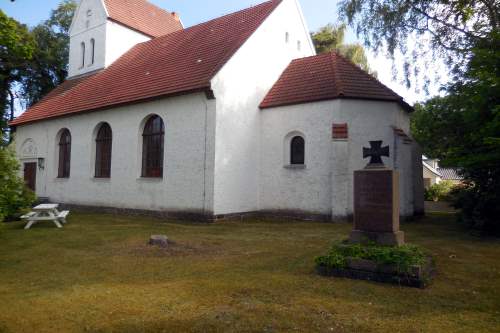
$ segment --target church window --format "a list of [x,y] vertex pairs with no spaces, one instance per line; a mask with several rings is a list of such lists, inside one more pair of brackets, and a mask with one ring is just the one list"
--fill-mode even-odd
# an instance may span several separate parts
[[144,128],[143,133],[142,169],[142,177],[153,178],[159,178],[163,177],[163,168],[164,146],[164,136],[165,132],[163,120],[158,116],[156,115],[149,118]]
[[91,65],[93,65],[95,61],[95,39],[92,38],[90,41],[91,51]]
[[100,127],[96,137],[96,149],[95,172],[95,178],[110,178],[111,174],[111,167],[112,145],[112,131],[110,125],[104,122]]
[[290,36],[289,32],[286,32],[285,37],[285,42],[288,43],[289,43]]
[[299,136],[294,136],[290,142],[290,164],[293,165],[304,165],[305,163],[305,141],[303,137]]
[[297,41],[297,50],[300,51],[301,49],[301,41]]
[[69,178],[70,174],[70,170],[71,148],[71,135],[68,129],[64,129],[60,135],[59,144],[59,150],[58,173],[58,178]]
[[86,47],[84,42],[82,42],[81,45],[81,67],[82,69],[85,65],[85,59]]

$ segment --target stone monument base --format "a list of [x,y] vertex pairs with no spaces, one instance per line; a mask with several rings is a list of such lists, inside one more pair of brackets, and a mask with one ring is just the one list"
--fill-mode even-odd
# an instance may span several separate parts
[[329,276],[338,277],[361,280],[365,280],[377,282],[394,284],[404,286],[420,288],[425,288],[431,283],[435,273],[435,268],[432,260],[429,256],[423,265],[412,266],[408,272],[404,273],[399,271],[397,266],[391,265],[379,265],[372,260],[356,259],[352,258],[348,259],[347,266],[341,269],[331,268],[324,266],[316,266],[317,273],[323,276]]
[[365,244],[370,242],[374,242],[381,245],[394,246],[400,246],[404,244],[404,232],[400,231],[392,232],[373,232],[357,230],[353,230],[350,235],[350,242],[355,243]]

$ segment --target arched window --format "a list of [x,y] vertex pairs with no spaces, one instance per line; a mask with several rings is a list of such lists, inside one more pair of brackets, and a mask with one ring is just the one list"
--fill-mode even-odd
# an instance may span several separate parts
[[296,137],[293,137],[290,143],[290,164],[295,165],[304,165],[305,163],[305,141],[303,137],[299,136],[294,136]]
[[85,65],[85,59],[86,47],[84,42],[82,42],[81,45],[81,67],[82,69]]
[[95,39],[92,38],[90,41],[91,51],[91,65],[93,65],[95,61]]
[[164,128],[164,124],[162,120],[159,116],[156,115],[149,118],[144,128],[143,135],[142,169],[142,177],[161,178],[163,174]]
[[64,129],[61,134],[59,141],[59,149],[58,178],[69,178],[70,174],[70,170],[71,148],[71,135],[68,129]]
[[289,32],[286,32],[285,37],[285,42],[288,43],[289,43],[290,36]]
[[297,50],[300,51],[301,51],[301,45],[302,47],[301,42],[302,41],[297,41]]
[[110,178],[111,174],[111,167],[112,145],[112,131],[110,126],[106,123],[101,125],[101,126],[97,134],[96,139],[96,148],[95,171],[95,178]]

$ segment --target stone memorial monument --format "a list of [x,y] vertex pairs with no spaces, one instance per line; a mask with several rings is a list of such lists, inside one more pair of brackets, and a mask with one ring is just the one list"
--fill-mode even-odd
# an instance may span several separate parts
[[[383,147],[381,141],[370,141],[370,148],[363,148],[363,158],[371,157],[370,163],[362,170],[354,171],[354,227],[350,235],[350,242],[342,242],[335,245],[326,256],[316,257],[316,270],[320,275],[340,277],[390,283],[420,288],[424,288],[430,284],[435,271],[434,265],[431,257],[415,246],[404,249],[399,247],[404,244],[404,233],[399,230],[399,175],[397,171],[385,167],[382,160],[382,156],[389,157],[389,146]],[[379,251],[379,246],[386,246],[387,253],[396,255],[409,265],[402,265],[394,260],[385,258],[379,258],[371,256]],[[353,244],[362,244],[362,253],[353,253]],[[344,258],[341,264],[339,258]],[[336,260],[331,260],[333,255]]]
[[371,157],[369,164],[362,170],[354,171],[354,228],[350,236],[351,243],[361,243],[374,242],[381,245],[387,245],[398,246],[404,244],[404,233],[399,230],[400,225],[399,220],[399,173],[384,166],[382,156],[390,157],[389,146],[382,147],[382,141],[370,141],[370,148],[363,148],[363,158]]

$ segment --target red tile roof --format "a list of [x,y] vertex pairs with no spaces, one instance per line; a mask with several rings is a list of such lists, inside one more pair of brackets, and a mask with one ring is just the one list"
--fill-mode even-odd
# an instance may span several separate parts
[[240,47],[281,2],[281,0],[273,0],[250,8],[143,43],[137,45],[106,69],[92,76],[81,79],[76,83],[72,79],[63,84],[64,93],[51,93],[9,124],[16,125],[83,112],[107,108],[162,96],[168,96],[210,89],[210,81]]
[[181,22],[177,15],[173,13],[170,13],[144,0],[104,0],[105,5],[110,19],[152,37],[158,37],[183,29]]
[[385,86],[375,78],[364,71],[339,54],[332,52],[315,56],[297,59],[292,62],[266,96],[260,106],[262,109],[267,108],[341,98],[393,101],[400,103],[406,110],[412,109],[400,96]]

